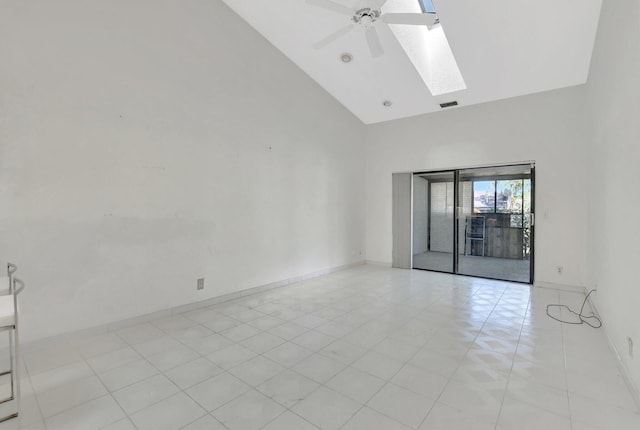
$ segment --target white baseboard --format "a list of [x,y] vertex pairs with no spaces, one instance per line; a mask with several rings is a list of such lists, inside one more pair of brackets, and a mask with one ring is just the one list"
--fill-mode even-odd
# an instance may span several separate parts
[[[638,409],[640,410],[640,388],[631,377],[631,374],[621,357],[622,357],[608,330],[605,322],[601,317],[594,300],[589,296],[588,301],[593,311],[602,321],[602,329],[607,339],[611,349],[615,355],[618,368],[627,386]],[[587,289],[585,288],[583,293],[587,294]]]
[[206,307],[244,297],[257,293],[279,288],[284,286],[366,264],[364,260],[340,266],[337,266],[278,281],[207,299],[154,312],[76,331],[65,333],[51,337],[26,342],[21,345],[21,349],[26,352],[44,348],[68,341],[90,337],[125,328],[145,323],[154,320]]
[[[64,342],[93,336],[144,323],[153,320],[185,312],[248,296],[253,294],[278,288],[295,283],[365,264],[386,267],[391,267],[391,263],[367,260],[325,269],[263,285],[258,286],[196,302],[171,308],[86,329],[67,333],[48,338],[29,342],[21,346],[22,351],[36,350]],[[611,348],[616,357],[617,364],[636,404],[640,409],[640,389],[631,378],[630,373],[621,358],[620,354],[607,329],[606,324],[603,320],[602,328]],[[548,282],[535,282],[533,287],[555,289],[586,294],[587,288],[580,286],[559,284]],[[594,312],[599,315],[595,302],[589,298],[589,302]]]
[[535,287],[542,288],[546,288],[559,290],[572,292],[583,293],[585,292],[585,287],[581,286],[566,284],[562,284],[544,281],[535,281],[533,285]]
[[365,264],[370,265],[386,267],[392,267],[392,263],[390,262],[383,262],[371,260],[367,260],[366,259]]

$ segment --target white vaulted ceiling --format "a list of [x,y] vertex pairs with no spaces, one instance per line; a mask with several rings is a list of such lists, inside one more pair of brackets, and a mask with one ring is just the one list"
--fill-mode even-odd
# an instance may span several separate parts
[[[462,106],[475,104],[586,83],[602,0],[433,0],[442,27],[466,85],[465,89],[434,97],[389,27],[380,21],[375,22],[385,53],[376,59],[371,57],[361,28],[357,28],[322,49],[314,49],[313,44],[350,23],[349,18],[308,4],[303,0],[222,0],[361,120],[368,124],[442,110],[438,104],[455,100]],[[367,6],[368,0],[331,0],[355,10]],[[339,56],[346,52],[353,56],[351,63],[343,63]],[[393,0],[410,3],[412,7],[419,0]],[[382,105],[385,99],[393,102],[389,108]]]

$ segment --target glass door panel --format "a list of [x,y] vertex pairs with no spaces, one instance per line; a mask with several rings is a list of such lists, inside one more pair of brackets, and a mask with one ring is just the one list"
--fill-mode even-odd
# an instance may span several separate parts
[[458,205],[457,232],[458,236],[457,273],[488,278],[530,283],[532,279],[531,275],[532,237],[531,215],[532,211],[532,184],[533,174],[531,165],[518,165],[490,168],[481,168],[460,170],[458,174]]
[[454,179],[455,175],[453,171],[418,174],[414,174],[413,181],[413,268],[453,273],[454,269],[454,244],[455,184]]

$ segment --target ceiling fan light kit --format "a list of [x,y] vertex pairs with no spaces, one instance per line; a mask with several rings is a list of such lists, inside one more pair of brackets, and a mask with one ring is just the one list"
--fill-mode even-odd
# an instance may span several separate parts
[[371,8],[363,8],[356,11],[352,19],[356,24],[360,24],[366,29],[372,26],[375,21],[380,17],[381,11],[372,10]]

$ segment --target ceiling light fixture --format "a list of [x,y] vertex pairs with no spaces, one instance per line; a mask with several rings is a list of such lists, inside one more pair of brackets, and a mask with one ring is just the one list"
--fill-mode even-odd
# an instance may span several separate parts
[[392,104],[392,102],[388,100],[384,100],[386,101],[382,101],[384,102],[382,103],[384,107],[390,107]]
[[341,54],[340,58],[342,62],[347,63],[351,62],[353,58],[351,54],[347,53],[342,53],[344,54]]

